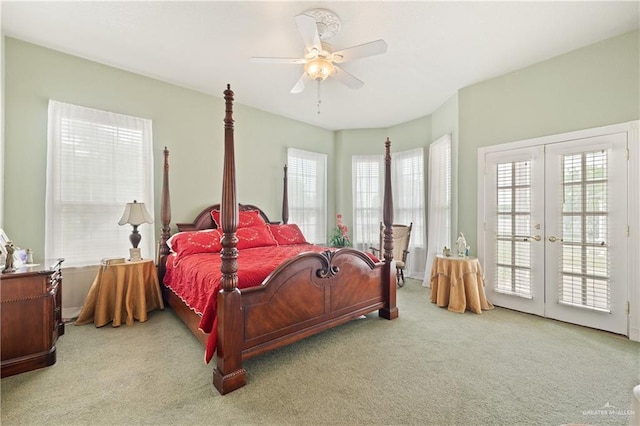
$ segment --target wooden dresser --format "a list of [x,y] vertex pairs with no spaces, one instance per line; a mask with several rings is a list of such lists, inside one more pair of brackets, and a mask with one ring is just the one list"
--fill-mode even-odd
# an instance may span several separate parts
[[44,262],[34,266],[24,266],[11,273],[1,273],[0,278],[0,296],[1,372],[1,378],[52,365],[56,362],[56,341],[64,332],[64,325],[62,321],[61,308],[62,280],[61,265],[64,259],[58,259],[50,262]]

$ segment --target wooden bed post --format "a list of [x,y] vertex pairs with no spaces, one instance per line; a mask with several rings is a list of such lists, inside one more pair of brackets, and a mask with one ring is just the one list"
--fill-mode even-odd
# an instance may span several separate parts
[[159,281],[162,289],[163,278],[166,268],[165,264],[170,251],[167,242],[171,235],[170,228],[171,214],[169,184],[169,164],[168,159],[169,155],[169,151],[165,145],[163,153],[164,157],[163,176],[161,198],[161,234],[159,242],[157,264]]
[[284,167],[283,182],[283,192],[282,215],[282,220],[283,224],[287,224],[289,219],[288,202],[288,193],[287,170],[287,166],[285,163]]
[[[398,317],[398,310],[396,304],[396,290],[395,267],[392,267],[393,257],[393,232],[392,228],[393,220],[393,207],[391,177],[391,168],[390,141],[388,137],[385,143],[385,162],[383,208],[384,238],[384,255],[383,284],[385,295],[385,307],[379,310],[379,316],[388,319],[394,319]],[[392,274],[394,275],[392,280]]]
[[217,335],[216,366],[213,376],[213,384],[221,394],[226,394],[246,384],[246,373],[242,366],[243,319],[241,305],[241,294],[237,287],[238,251],[236,247],[238,240],[236,234],[238,219],[238,205],[236,197],[236,183],[234,149],[233,92],[228,84],[224,96],[226,106],[224,122],[224,157],[221,214],[221,224],[223,231],[221,257],[221,289],[217,296]]

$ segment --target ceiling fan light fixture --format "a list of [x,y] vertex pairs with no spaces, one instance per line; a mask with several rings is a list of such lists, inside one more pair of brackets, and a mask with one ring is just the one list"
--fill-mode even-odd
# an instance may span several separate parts
[[308,76],[314,80],[324,80],[328,77],[333,73],[335,69],[331,61],[321,57],[318,57],[309,61],[305,64],[304,69]]
[[333,48],[326,40],[331,38],[339,32],[341,24],[336,14],[326,9],[310,9],[294,17],[295,22],[305,47],[303,58],[255,57],[249,60],[254,63],[304,64],[304,70],[296,83],[289,92],[293,94],[301,93],[305,88],[305,84],[310,80],[316,81],[318,90],[318,114],[320,106],[320,90],[322,82],[330,77],[352,89],[357,89],[363,86],[363,82],[342,68],[342,64],[349,61],[385,53],[388,47],[386,42],[381,39],[350,47],[334,52]]

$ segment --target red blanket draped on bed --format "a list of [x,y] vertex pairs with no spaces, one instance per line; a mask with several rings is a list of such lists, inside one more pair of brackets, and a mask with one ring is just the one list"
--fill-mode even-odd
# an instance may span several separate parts
[[[164,284],[201,316],[200,329],[209,334],[204,358],[207,363],[212,359],[216,349],[217,327],[217,294],[220,289],[221,274],[220,269],[221,260],[220,253],[199,253],[177,258],[175,254],[170,255],[167,261]],[[238,288],[242,289],[259,285],[284,261],[304,252],[324,252],[327,247],[305,244],[275,246],[250,248],[239,251],[238,260]]]

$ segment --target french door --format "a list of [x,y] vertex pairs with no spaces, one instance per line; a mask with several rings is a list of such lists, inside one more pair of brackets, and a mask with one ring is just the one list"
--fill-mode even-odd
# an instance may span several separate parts
[[489,300],[496,305],[564,321],[627,335],[626,297],[627,293],[626,261],[627,233],[627,133],[616,134],[593,137],[497,152],[490,152],[485,154],[484,205],[484,247],[486,287]]

